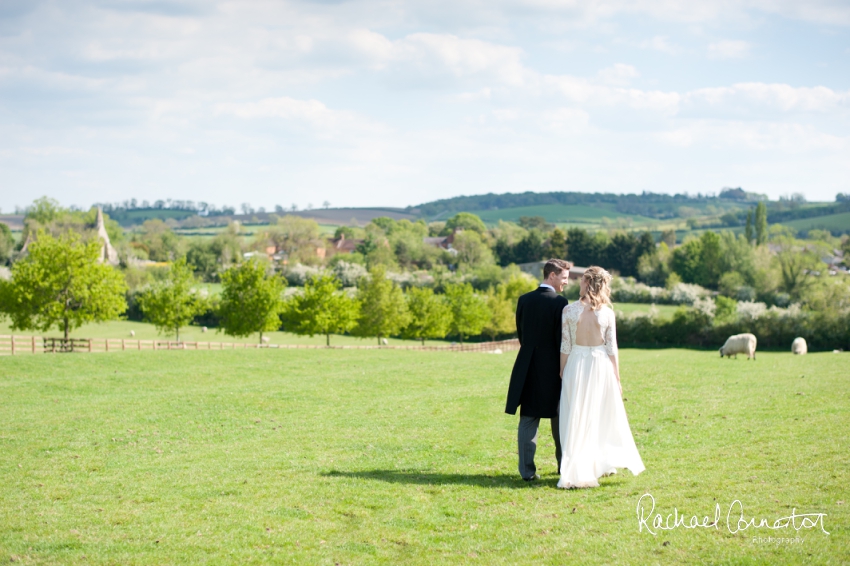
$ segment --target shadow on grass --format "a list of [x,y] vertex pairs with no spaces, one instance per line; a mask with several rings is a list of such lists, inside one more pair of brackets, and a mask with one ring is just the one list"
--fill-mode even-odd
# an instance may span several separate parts
[[416,470],[380,470],[358,471],[344,471],[332,470],[321,474],[326,477],[338,477],[364,479],[394,483],[429,485],[465,485],[492,488],[505,488],[512,489],[538,486],[553,487],[557,484],[557,476],[548,477],[532,482],[525,482],[519,476],[509,475],[462,474],[439,473]]

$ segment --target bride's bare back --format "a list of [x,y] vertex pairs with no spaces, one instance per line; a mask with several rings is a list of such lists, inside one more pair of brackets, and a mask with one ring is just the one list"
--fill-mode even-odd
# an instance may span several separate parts
[[591,309],[589,305],[585,305],[584,308],[577,321],[575,341],[576,345],[593,347],[603,345],[605,342],[598,319],[597,313]]

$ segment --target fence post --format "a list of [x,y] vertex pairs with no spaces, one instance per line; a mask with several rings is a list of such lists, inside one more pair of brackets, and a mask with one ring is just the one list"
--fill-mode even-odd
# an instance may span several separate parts
[[93,351],[92,346],[93,339],[89,339],[88,342],[88,352],[90,353]]
[[32,336],[32,353],[35,354],[36,352],[36,337],[34,336]]
[[122,352],[126,350],[125,339],[122,338],[121,343]]
[[11,355],[15,355],[15,336],[13,335],[10,336],[11,350]]
[[108,352],[109,352],[109,340],[107,337],[105,340],[105,351]]

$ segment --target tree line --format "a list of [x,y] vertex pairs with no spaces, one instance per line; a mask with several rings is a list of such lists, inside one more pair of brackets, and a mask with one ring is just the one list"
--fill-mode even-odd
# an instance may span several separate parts
[[[212,311],[221,331],[230,336],[245,337],[256,333],[262,343],[263,333],[282,329],[301,335],[324,335],[329,346],[332,333],[380,339],[393,336],[419,340],[457,337],[460,341],[485,333],[493,337],[514,333],[513,307],[519,295],[536,287],[534,281],[519,274],[487,293],[477,293],[469,283],[448,283],[440,294],[429,288],[410,288],[405,293],[399,285],[387,278],[385,267],[375,266],[359,280],[356,292],[344,289],[340,280],[332,274],[313,275],[295,292],[285,297],[286,280],[266,261],[254,258],[234,265],[221,273],[221,296],[211,296],[201,290],[185,257],[170,263],[166,272],[158,281],[141,289],[134,297],[143,319],[154,324],[159,331],[180,338],[180,331],[205,312]],[[13,265],[11,280],[0,282],[0,316],[10,317],[14,329],[47,331],[59,327],[67,340],[71,331],[86,323],[114,320],[127,311],[127,286],[120,270],[100,262],[100,244],[96,241],[84,241],[79,234],[69,231],[57,237],[41,231],[24,258]]]
[[[244,264],[246,256],[269,259],[264,269],[290,288],[285,295],[296,313],[307,309],[295,299],[315,292],[313,279],[333,277],[340,293],[357,298],[358,310],[355,326],[342,326],[348,333],[358,333],[371,326],[367,282],[377,273],[401,293],[409,315],[424,300],[417,288],[428,288],[443,301],[448,301],[458,287],[468,285],[476,301],[486,303],[491,319],[481,330],[451,325],[447,334],[465,339],[475,335],[506,336],[513,332],[511,317],[516,283],[532,284],[515,266],[555,257],[566,258],[580,266],[601,265],[618,275],[657,288],[676,289],[679,284],[699,285],[707,291],[738,301],[762,303],[783,308],[795,303],[807,311],[850,308],[850,286],[838,263],[850,261],[850,238],[813,230],[802,239],[790,228],[768,222],[769,207],[760,200],[751,205],[743,231],[707,230],[686,235],[683,242],[672,229],[659,233],[557,228],[539,217],[523,217],[517,222],[502,222],[488,226],[472,213],[458,213],[444,221],[430,222],[377,218],[363,226],[339,226],[333,235],[325,233],[314,221],[289,214],[273,218],[273,223],[253,228],[252,234],[235,222],[208,237],[186,237],[174,231],[168,223],[152,219],[136,230],[125,231],[106,215],[106,229],[122,260],[119,271],[127,288],[127,317],[141,320],[156,308],[151,300],[146,303],[142,295],[169,284],[177,261],[192,277],[186,287],[197,288],[197,281],[231,286],[232,269]],[[79,234],[82,243],[97,240],[91,226],[97,211],[68,211],[44,198],[29,207],[23,237],[16,242],[0,224],[0,254],[17,266],[23,239],[41,240],[40,231],[56,239],[69,231]],[[191,320],[213,327],[224,319],[216,296],[208,299]],[[308,328],[282,309],[277,315],[282,328]],[[334,253],[334,245],[343,239],[353,245],[352,253]],[[376,332],[374,336],[414,335],[404,323],[394,333]],[[157,263],[140,265],[145,260]]]

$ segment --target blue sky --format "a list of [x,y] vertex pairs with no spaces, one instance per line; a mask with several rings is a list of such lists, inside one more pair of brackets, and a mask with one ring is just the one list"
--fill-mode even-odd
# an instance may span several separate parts
[[731,185],[776,197],[798,192],[813,200],[833,200],[837,192],[850,192],[850,3],[845,0],[636,0],[540,0],[332,1],[0,0],[0,210],[7,212],[45,194],[67,205],[109,201],[175,199],[270,207],[281,205],[404,206],[464,194],[531,191],[710,193]]

